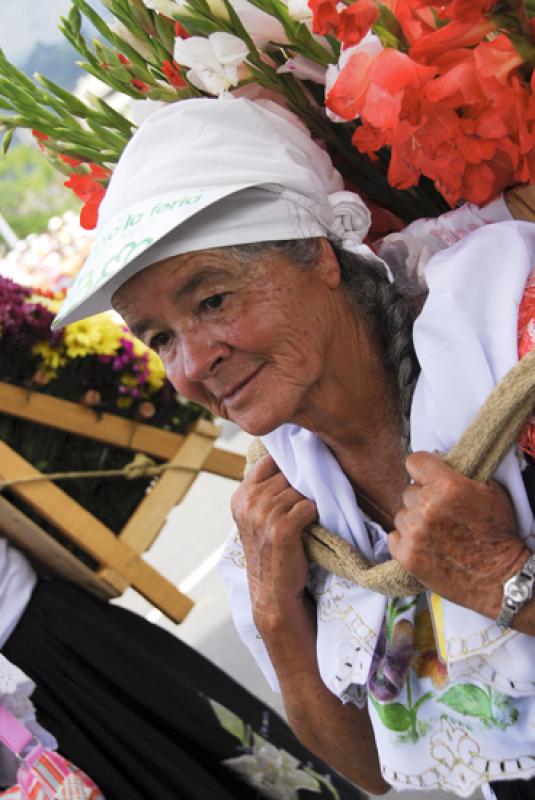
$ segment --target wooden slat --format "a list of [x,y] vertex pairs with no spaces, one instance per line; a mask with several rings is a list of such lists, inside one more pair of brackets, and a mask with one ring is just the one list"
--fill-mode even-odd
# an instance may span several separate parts
[[[44,480],[35,483],[19,484],[12,487],[12,491],[21,497],[61,531],[104,566],[112,568],[127,580],[131,586],[174,621],[180,622],[186,615],[194,604],[169,581],[161,575],[110,530],[50,481]],[[0,441],[0,476],[7,481],[29,476],[40,476],[39,472],[4,443]]]
[[114,587],[117,593],[117,596],[121,595],[130,587],[129,581],[126,579],[115,570],[108,567],[103,567],[97,570],[96,575],[100,579]]
[[[0,381],[0,412],[59,429],[74,434],[90,438],[120,447],[124,447],[167,460],[173,456],[184,439],[184,436],[107,413],[98,414],[84,406],[37,392],[32,392]],[[208,472],[236,480],[241,480],[245,461],[242,455],[214,448],[204,467]]]
[[0,496],[0,531],[18,549],[26,553],[39,571],[61,577],[71,581],[83,587],[96,596],[106,599],[119,596],[122,592],[117,590],[104,576],[99,576],[90,569],[68,550],[23,513],[4,498]]
[[182,500],[204,464],[213,447],[213,443],[219,432],[218,428],[204,420],[199,420],[180,446],[177,452],[170,460],[171,464],[186,468],[185,471],[169,470],[162,474],[156,485],[138,506],[120,533],[120,538],[136,552],[141,553],[148,549],[159,533],[172,507]]

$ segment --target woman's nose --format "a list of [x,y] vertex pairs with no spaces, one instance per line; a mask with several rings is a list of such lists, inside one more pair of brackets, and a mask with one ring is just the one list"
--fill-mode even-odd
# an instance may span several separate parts
[[187,381],[192,382],[200,382],[209,378],[215,374],[219,365],[229,356],[230,350],[222,341],[210,341],[207,337],[199,336],[182,338],[180,345],[182,365],[182,371]]

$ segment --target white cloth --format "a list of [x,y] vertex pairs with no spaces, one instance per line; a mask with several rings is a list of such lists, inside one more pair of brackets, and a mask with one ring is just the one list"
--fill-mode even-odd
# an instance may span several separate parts
[[403,285],[407,277],[411,279],[411,283],[421,291],[426,289],[425,269],[432,256],[446,247],[450,247],[483,225],[512,219],[503,194],[482,208],[470,203],[465,204],[436,218],[424,218],[416,220],[401,231],[388,234],[377,243],[377,254],[385,260],[394,274],[394,279]]
[[[100,209],[95,244],[54,322],[54,328],[110,308],[113,293],[134,274],[166,256],[224,246],[271,240],[286,240],[336,235],[347,249],[361,248],[361,252],[386,268],[386,264],[362,243],[370,224],[370,213],[358,195],[344,190],[343,181],[326,151],[320,147],[297,117],[272,101],[254,102],[248,99],[226,96],[218,99],[198,98],[171,104],[150,115],[128,143],[113,173]],[[265,189],[262,204],[249,211],[243,225],[239,215],[248,209],[240,199],[240,192],[257,187]],[[266,209],[266,204],[280,196],[286,201],[274,213]],[[153,248],[166,236],[165,251]],[[210,209],[214,210],[220,224],[215,225]],[[270,219],[267,234],[264,220]]]
[[[491,621],[466,609],[438,600],[438,623],[443,617],[442,635],[450,683],[439,688],[437,675],[409,669],[410,695],[405,685],[396,702],[389,706],[368,702],[385,779],[398,789],[440,787],[465,797],[490,780],[535,775],[535,658],[535,639],[512,631],[503,632]],[[414,341],[423,368],[415,393],[411,422],[413,449],[447,450],[478,411],[482,401],[516,360],[516,334],[517,312],[523,288],[535,262],[535,226],[528,223],[503,222],[480,229],[455,246],[432,257],[427,269],[429,296],[415,327]],[[362,702],[387,605],[385,598],[316,568],[310,581],[317,603],[317,656],[321,676],[326,685],[344,701]],[[361,513],[350,485],[330,452],[313,434],[291,425],[283,425],[262,440],[293,487],[317,503],[320,522],[359,548],[367,557],[384,558],[386,534]],[[277,679],[253,623],[240,542],[233,536],[221,562],[221,572],[228,585],[236,625],[274,687]],[[533,547],[533,519],[521,478],[520,463],[511,453],[501,465],[497,476],[509,490],[518,515],[521,536]],[[414,607],[399,611],[399,618],[414,621],[425,611],[426,599],[423,595]]]
[[10,545],[6,539],[0,537],[0,650],[11,634],[23,613],[29,600],[37,580],[35,573],[24,555]]
[[[30,698],[35,688],[34,683],[17,667],[7,660],[4,656],[0,655],[0,703],[31,731],[34,735],[44,746],[50,749],[57,749],[57,743],[54,737],[38,724],[35,717],[35,709]],[[19,763],[10,750],[0,743],[0,786],[7,787],[15,783],[17,770]]]

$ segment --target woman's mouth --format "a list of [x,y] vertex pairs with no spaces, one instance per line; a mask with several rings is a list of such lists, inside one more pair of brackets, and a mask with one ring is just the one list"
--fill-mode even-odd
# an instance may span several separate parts
[[248,388],[251,383],[256,377],[263,367],[265,365],[260,365],[244,379],[241,380],[232,386],[231,389],[220,395],[219,399],[227,405],[232,404],[240,400],[242,396]]

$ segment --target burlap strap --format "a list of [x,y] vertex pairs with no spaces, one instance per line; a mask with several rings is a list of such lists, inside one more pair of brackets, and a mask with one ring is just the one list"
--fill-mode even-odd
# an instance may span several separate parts
[[[517,441],[522,426],[535,408],[535,349],[513,367],[491,394],[472,423],[446,457],[446,461],[453,469],[474,480],[487,481],[512,445]],[[304,533],[303,541],[308,558],[333,573],[360,585],[388,596],[399,597],[425,592],[425,587],[393,560],[378,565],[368,561],[354,548],[337,535],[318,525],[312,525]],[[266,451],[260,440],[254,440],[247,454],[247,466],[255,463]]]

